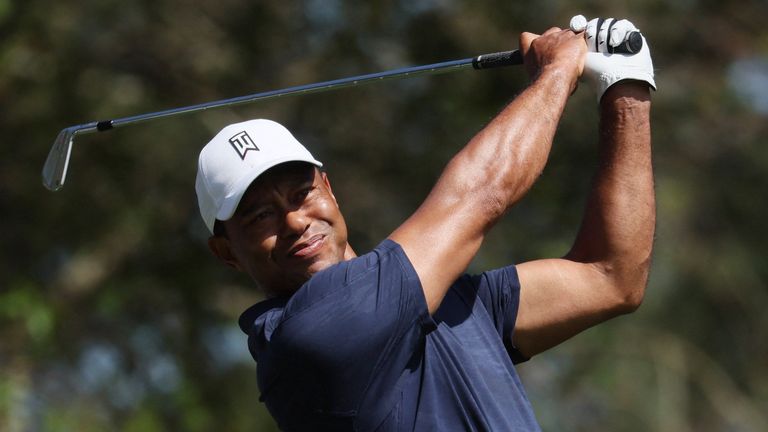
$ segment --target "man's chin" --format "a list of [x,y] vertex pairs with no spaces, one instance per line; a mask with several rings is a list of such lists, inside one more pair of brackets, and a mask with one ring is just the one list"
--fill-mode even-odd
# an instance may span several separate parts
[[330,267],[337,263],[324,260],[311,263],[310,265],[303,269],[293,272],[284,279],[283,288],[281,291],[292,293],[298,290],[301,286],[312,278],[317,273]]
[[325,254],[325,256],[318,256],[313,259],[308,260],[304,262],[298,262],[294,261],[290,266],[283,266],[283,276],[281,286],[278,290],[283,294],[291,294],[297,291],[301,286],[312,278],[316,274],[334,265],[344,261],[343,257],[338,257],[337,254]]
[[338,260],[334,260],[322,259],[324,260],[319,260],[312,263],[308,266],[304,274],[306,278],[305,281],[308,280],[317,273],[326,269],[338,263]]

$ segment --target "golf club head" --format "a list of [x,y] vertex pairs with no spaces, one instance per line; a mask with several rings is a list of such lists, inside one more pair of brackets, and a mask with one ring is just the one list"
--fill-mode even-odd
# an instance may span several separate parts
[[63,186],[66,176],[69,161],[76,128],[71,127],[62,130],[58,135],[49,153],[42,171],[43,183],[46,188],[52,191],[58,190]]

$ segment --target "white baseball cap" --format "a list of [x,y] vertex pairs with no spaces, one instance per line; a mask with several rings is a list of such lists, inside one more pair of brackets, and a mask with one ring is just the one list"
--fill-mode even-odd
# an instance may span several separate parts
[[322,163],[316,160],[310,153],[285,127],[274,121],[263,119],[257,119],[229,125],[220,131],[200,152],[195,186],[201,215],[208,229],[213,232],[215,220],[227,220],[231,218],[246,190],[257,177],[273,166],[290,161],[302,161],[321,167]]

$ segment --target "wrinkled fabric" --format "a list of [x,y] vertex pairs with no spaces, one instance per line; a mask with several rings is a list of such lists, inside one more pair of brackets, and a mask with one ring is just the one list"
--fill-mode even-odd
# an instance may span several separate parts
[[271,299],[252,306],[240,317],[240,326],[248,335],[249,350],[257,363],[257,375],[261,398],[282,430],[385,431],[531,431],[540,430],[512,362],[525,360],[511,343],[519,297],[519,283],[515,268],[511,266],[474,276],[465,275],[452,286],[435,314],[430,317],[417,274],[401,247],[391,240],[386,240],[370,253],[319,272],[290,298]]

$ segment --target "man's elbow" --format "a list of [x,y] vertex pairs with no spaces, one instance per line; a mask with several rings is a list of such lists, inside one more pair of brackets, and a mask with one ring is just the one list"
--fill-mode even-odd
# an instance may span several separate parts
[[645,284],[632,289],[625,295],[623,299],[620,303],[617,308],[617,312],[620,314],[627,314],[635,312],[641,305],[644,297],[645,291]]
[[636,311],[642,304],[647,286],[650,267],[650,258],[634,264],[613,276],[613,289],[616,294],[616,300],[615,311],[619,314],[628,314]]

